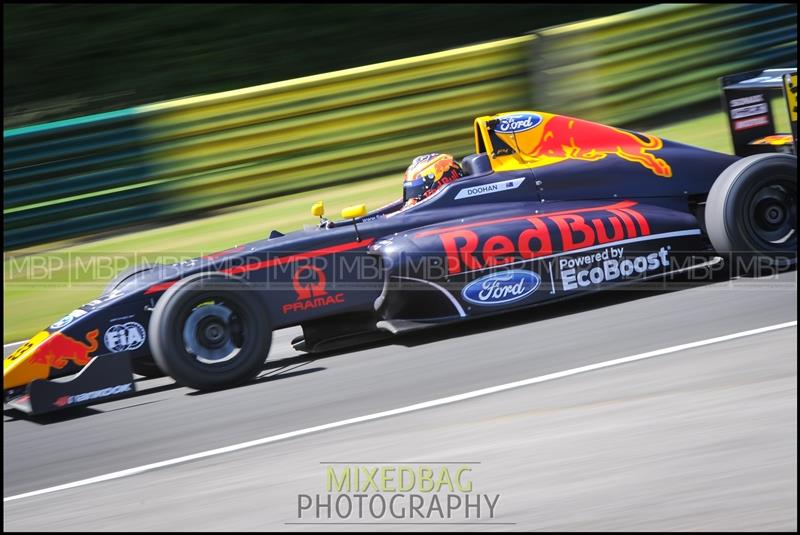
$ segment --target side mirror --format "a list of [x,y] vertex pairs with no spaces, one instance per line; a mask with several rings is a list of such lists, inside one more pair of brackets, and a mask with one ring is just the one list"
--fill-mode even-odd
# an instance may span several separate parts
[[341,214],[342,218],[347,219],[353,219],[364,216],[367,212],[365,203],[348,207],[342,210]]
[[360,237],[355,219],[364,216],[367,212],[365,203],[348,207],[342,210],[341,214],[344,219],[353,219],[354,227],[356,234],[356,241],[360,241]]
[[314,216],[321,217],[325,214],[324,203],[320,201],[313,204],[311,210],[311,215]]

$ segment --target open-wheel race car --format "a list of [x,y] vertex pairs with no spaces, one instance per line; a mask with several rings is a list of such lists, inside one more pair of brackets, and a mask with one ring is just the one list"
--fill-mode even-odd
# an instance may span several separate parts
[[[780,258],[787,266],[796,262],[796,155],[782,152],[732,156],[566,116],[529,110],[479,117],[474,122],[475,152],[462,160],[464,176],[409,208],[401,200],[367,214],[363,204],[344,210],[342,221],[325,220],[321,204],[311,209],[321,223],[286,235],[274,230],[268,238],[189,261],[141,267],[118,275],[100,296],[34,336],[4,361],[5,403],[33,414],[129,395],[135,388],[131,368],[144,375],[165,373],[183,385],[204,390],[231,387],[255,377],[266,363],[274,330],[300,325],[304,335],[292,341],[296,348],[314,353],[379,334],[394,334],[552,302],[648,278],[694,269],[725,259]],[[753,263],[737,262],[745,272]]]

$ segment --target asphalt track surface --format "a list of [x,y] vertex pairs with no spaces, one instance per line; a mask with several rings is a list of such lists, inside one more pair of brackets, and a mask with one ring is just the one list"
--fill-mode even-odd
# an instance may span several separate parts
[[203,394],[175,386],[170,379],[140,380],[138,396],[75,411],[67,416],[26,420],[7,410],[4,419],[4,524],[5,530],[375,530],[382,526],[344,524],[298,511],[298,494],[325,494],[325,469],[331,463],[444,466],[436,463],[470,463],[474,492],[499,496],[493,518],[485,510],[476,524],[445,525],[459,518],[402,519],[383,527],[395,530],[797,530],[797,327],[791,326],[403,414],[342,426],[93,484],[7,501],[10,497],[164,460],[660,349],[797,320],[797,277],[794,271],[775,278],[725,280],[686,288],[652,283],[623,291],[605,292],[554,305],[388,339],[384,342],[312,357],[293,352],[287,341],[298,333],[292,328],[276,333],[268,366],[256,381],[235,389]]

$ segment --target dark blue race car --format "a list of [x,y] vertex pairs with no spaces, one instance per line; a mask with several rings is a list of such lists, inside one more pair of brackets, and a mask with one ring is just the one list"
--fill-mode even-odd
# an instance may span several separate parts
[[[300,325],[304,334],[293,342],[297,349],[314,352],[364,339],[540,305],[631,282],[708,265],[723,258],[734,261],[740,270],[752,271],[764,258],[791,266],[796,260],[796,156],[792,153],[763,153],[742,157],[723,154],[565,116],[521,110],[475,119],[475,153],[462,160],[463,175],[412,207],[401,200],[368,214],[362,205],[345,210],[341,221],[324,220],[321,205],[313,208],[321,224],[288,234],[273,231],[268,238],[179,264],[144,266],[119,275],[102,295],[41,332],[7,358],[4,367],[5,401],[20,410],[39,413],[129,394],[134,390],[131,368],[145,375],[168,374],[181,384],[203,390],[231,387],[252,378],[261,370],[268,355],[273,330]],[[81,372],[68,382],[51,380]]]

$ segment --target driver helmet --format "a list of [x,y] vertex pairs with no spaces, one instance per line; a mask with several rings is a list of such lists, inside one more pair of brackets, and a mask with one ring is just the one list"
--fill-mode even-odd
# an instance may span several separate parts
[[416,157],[405,171],[403,185],[403,199],[404,207],[409,207],[439,191],[445,185],[458,179],[464,175],[461,167],[450,154],[431,153]]

